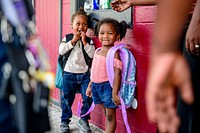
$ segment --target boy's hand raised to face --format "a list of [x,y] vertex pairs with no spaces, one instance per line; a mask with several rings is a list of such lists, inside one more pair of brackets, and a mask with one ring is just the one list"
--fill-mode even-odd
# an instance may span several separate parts
[[87,45],[86,37],[87,37],[85,32],[81,31],[80,30],[81,38],[82,41],[85,47],[86,43]]
[[76,31],[75,30],[74,35],[71,41],[72,45],[73,45],[79,40],[81,40],[83,42],[84,46],[87,44],[86,37],[87,37],[85,32],[81,31]]
[[74,34],[73,39],[72,37],[71,44],[74,45],[80,38],[81,40],[81,32],[80,31],[76,31],[72,34]]

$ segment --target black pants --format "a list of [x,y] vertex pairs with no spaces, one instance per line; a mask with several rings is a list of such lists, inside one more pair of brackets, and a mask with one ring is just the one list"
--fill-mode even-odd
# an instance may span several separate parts
[[[178,97],[178,101],[177,110],[179,117],[180,115],[181,124],[179,129],[179,133],[195,133],[200,132],[200,114],[199,116],[200,110],[200,56],[196,56],[190,55],[186,52],[185,47],[185,43],[183,42],[183,54],[185,57],[189,65],[191,73],[191,77],[192,81],[194,95],[195,99],[193,104],[192,105],[188,105],[180,98],[180,94]],[[185,39],[182,40],[184,41]]]

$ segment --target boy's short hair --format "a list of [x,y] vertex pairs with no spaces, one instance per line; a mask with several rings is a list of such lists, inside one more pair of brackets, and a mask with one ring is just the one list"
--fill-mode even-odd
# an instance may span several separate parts
[[82,15],[86,17],[87,19],[87,24],[89,19],[88,20],[88,15],[87,14],[81,6],[78,11],[77,11],[73,14],[71,19],[71,23],[73,23],[75,17],[79,15]]

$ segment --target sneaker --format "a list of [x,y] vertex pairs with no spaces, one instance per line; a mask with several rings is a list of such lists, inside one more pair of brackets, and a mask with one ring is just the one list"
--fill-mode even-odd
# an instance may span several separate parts
[[87,121],[83,121],[81,118],[77,123],[78,127],[85,132],[86,132],[90,133],[91,131],[89,124]]
[[66,123],[61,123],[60,128],[61,133],[68,133],[70,130],[69,125]]

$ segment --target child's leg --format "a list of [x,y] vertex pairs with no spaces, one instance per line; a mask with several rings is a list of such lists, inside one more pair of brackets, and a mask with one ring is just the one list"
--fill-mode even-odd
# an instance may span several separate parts
[[109,133],[115,133],[116,125],[117,125],[116,120],[116,109],[108,108],[106,108],[106,131],[104,132]]
[[[81,74],[77,75],[77,81],[81,82],[81,87],[80,85],[81,89],[80,87],[80,92],[82,96],[82,101],[83,99],[82,104],[83,104],[81,110],[81,115],[85,114],[89,109],[92,103],[92,98],[87,96],[86,97],[86,92],[88,85],[90,81],[90,74],[88,73],[83,73],[85,74]],[[87,115],[81,118],[82,120],[87,121],[90,119],[90,114]]]
[[103,111],[105,116],[106,116],[106,109],[104,105],[104,104],[101,103],[100,105]]
[[72,116],[72,112],[71,107],[74,101],[76,91],[77,90],[73,88],[76,88],[76,81],[74,74],[70,73],[64,72],[63,79],[63,83],[62,94],[61,101],[62,111],[61,122],[64,123],[65,123],[69,124],[70,120],[70,119]]

